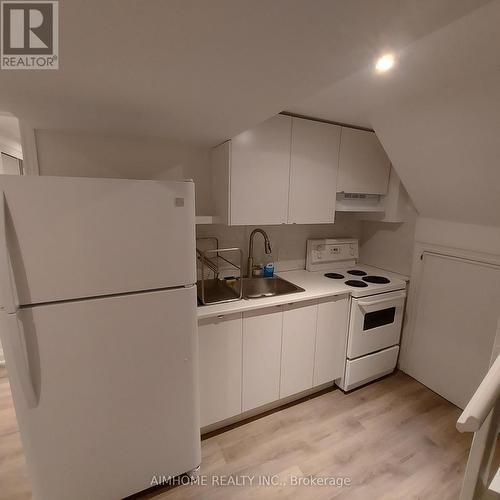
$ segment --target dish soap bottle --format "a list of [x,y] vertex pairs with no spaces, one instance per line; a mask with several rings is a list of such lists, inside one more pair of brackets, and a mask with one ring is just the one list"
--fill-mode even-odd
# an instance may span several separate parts
[[263,277],[273,277],[274,273],[274,264],[272,260],[272,257],[273,256],[269,255],[265,257],[268,257],[267,261],[264,266],[263,271]]

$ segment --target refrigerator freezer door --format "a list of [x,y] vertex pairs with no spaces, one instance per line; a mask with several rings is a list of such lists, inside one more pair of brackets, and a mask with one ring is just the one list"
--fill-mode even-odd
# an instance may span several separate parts
[[[17,314],[23,324],[30,371],[38,402],[36,407],[28,408],[22,386],[15,376],[11,380],[15,406],[35,498],[39,500],[105,500],[122,498],[149,487],[154,475],[176,476],[198,466],[200,462],[200,439],[197,362],[196,288],[190,287],[177,289],[23,308]],[[13,356],[12,343],[6,342],[6,357],[8,369]]]
[[0,187],[5,197],[5,223],[0,225],[6,229],[0,234],[0,247],[7,250],[13,271],[19,304],[25,305],[77,298],[90,297],[134,291],[173,287],[196,282],[195,253],[194,184],[190,182],[173,182],[33,176],[1,176]]

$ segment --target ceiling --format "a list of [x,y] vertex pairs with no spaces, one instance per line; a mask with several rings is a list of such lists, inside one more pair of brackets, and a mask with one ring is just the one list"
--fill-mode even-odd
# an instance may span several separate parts
[[[370,100],[359,99],[356,85],[372,81],[376,87],[387,83],[375,82],[368,71],[375,57],[387,50],[400,51],[486,4],[487,0],[279,0],[150,0],[144,3],[133,0],[74,0],[60,3],[60,69],[52,71],[0,71],[0,109],[14,114],[36,128],[70,129],[163,137],[204,146],[216,144],[284,109],[360,125],[373,125]],[[408,77],[400,82],[407,85]]]
[[373,61],[302,101],[286,108],[291,112],[370,128],[374,128],[375,117],[397,107],[416,99],[420,96],[444,89],[459,88],[482,81],[486,76],[500,73],[500,60],[497,55],[500,44],[498,0],[484,5],[465,16],[424,36],[398,48],[393,47],[391,51],[396,57],[396,66],[385,74],[378,74],[374,69]]
[[498,134],[500,127],[500,61],[498,54],[500,43],[500,1],[494,1],[446,26],[415,41],[396,52],[398,63],[389,73],[376,75],[371,66],[359,70],[289,109],[298,113],[372,127],[376,132],[420,214],[427,217],[474,224],[500,226],[500,142]]

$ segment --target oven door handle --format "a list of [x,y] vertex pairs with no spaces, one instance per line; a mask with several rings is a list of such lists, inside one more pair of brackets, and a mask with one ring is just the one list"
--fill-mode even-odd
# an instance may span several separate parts
[[375,300],[371,301],[359,301],[358,299],[357,304],[361,307],[366,307],[376,305],[393,301],[396,301],[400,299],[404,299],[406,295],[405,293],[401,293],[401,294],[391,296],[384,299]]

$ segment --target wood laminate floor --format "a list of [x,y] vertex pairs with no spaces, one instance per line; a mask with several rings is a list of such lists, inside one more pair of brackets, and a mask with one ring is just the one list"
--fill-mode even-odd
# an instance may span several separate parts
[[[404,500],[409,499],[457,499],[471,439],[471,435],[460,435],[454,427],[460,410],[405,374],[400,372],[347,395],[338,390],[329,392],[211,437],[202,441],[203,459],[199,481],[207,481],[206,487],[196,484],[149,492],[136,498],[161,500],[274,498],[371,500],[384,499]],[[29,500],[31,496],[7,378],[0,379],[0,500]],[[309,477],[324,478],[350,478],[351,485],[342,487],[328,486],[290,485],[291,481]],[[273,486],[257,486],[259,478],[266,478],[281,483]],[[223,481],[231,481],[230,476],[247,485],[217,486]],[[248,484],[253,476],[253,485]]]

